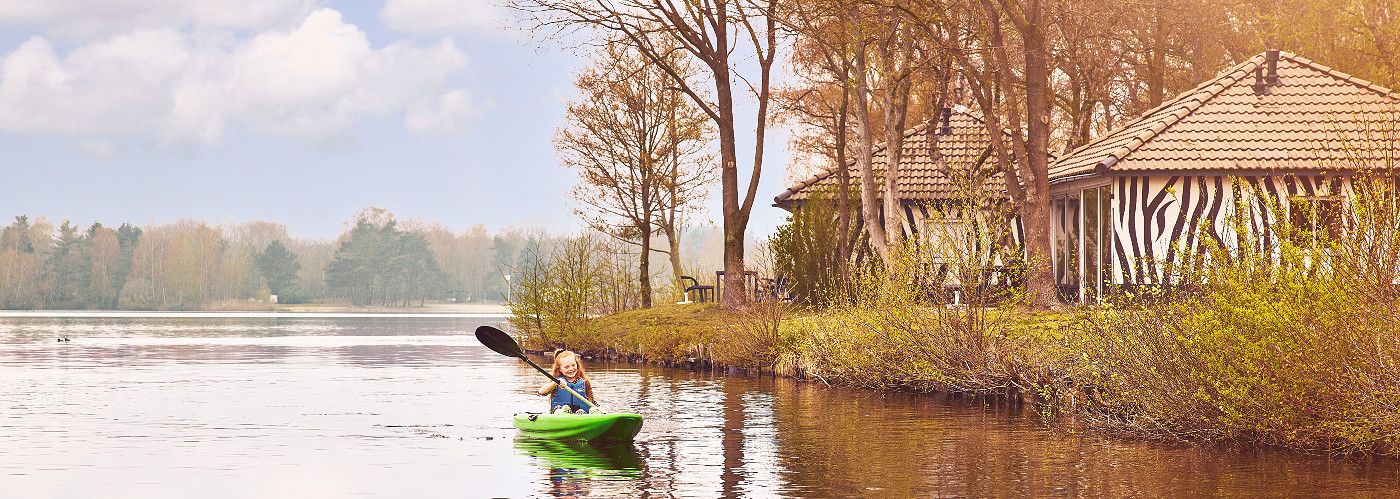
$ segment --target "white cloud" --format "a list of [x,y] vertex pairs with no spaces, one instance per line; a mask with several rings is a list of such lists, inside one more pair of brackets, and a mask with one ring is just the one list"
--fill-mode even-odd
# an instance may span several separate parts
[[457,90],[443,95],[435,100],[421,102],[407,113],[405,120],[407,127],[415,132],[436,133],[450,133],[460,129],[465,119],[475,114],[476,110],[465,90]]
[[90,139],[86,140],[80,140],[77,144],[80,150],[92,157],[103,160],[110,160],[115,158],[120,155],[121,147],[113,141],[104,139]]
[[148,130],[169,106],[169,84],[181,71],[190,55],[186,44],[176,33],[148,31],[123,36],[77,48],[61,61],[55,53],[53,45],[43,38],[31,38],[6,57],[0,68],[0,128],[16,132],[71,134],[94,134]]
[[57,36],[69,39],[92,39],[145,29],[161,29],[191,27],[236,29],[258,31],[295,25],[316,7],[316,0],[240,0],[236,1],[172,0],[0,0],[0,25],[16,27],[37,27]]
[[231,56],[231,86],[239,114],[264,129],[283,135],[319,136],[347,127],[361,106],[354,100],[354,94],[363,77],[362,67],[374,54],[364,33],[354,26],[343,23],[339,12],[327,9],[312,13],[298,29],[289,33],[263,33],[241,47]]
[[380,17],[390,27],[397,30],[418,34],[437,34],[458,32],[481,28],[493,28],[499,26],[505,17],[499,9],[488,0],[388,0],[379,13]]
[[18,133],[54,134],[94,140],[123,136],[166,144],[218,143],[229,122],[240,122],[265,133],[317,142],[337,140],[358,121],[402,114],[409,130],[438,132],[453,129],[473,109],[464,90],[451,88],[449,80],[466,66],[466,57],[448,38],[427,47],[401,42],[375,50],[364,33],[331,8],[312,12],[295,28],[265,32],[243,41],[219,36],[205,37],[173,30],[140,30],[82,45],[61,56],[49,40],[35,36],[0,60],[0,130]]

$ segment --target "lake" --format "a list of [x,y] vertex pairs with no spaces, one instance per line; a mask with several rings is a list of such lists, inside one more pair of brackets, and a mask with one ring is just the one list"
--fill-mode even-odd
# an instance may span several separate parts
[[512,412],[545,410],[547,402],[531,393],[547,380],[522,362],[490,352],[471,333],[480,324],[500,324],[500,317],[466,315],[11,313],[0,318],[0,497],[565,497],[586,496],[706,497],[858,497],[1385,496],[1400,493],[1400,466],[1392,459],[1330,458],[1276,450],[1116,440],[1046,428],[1030,408],[984,399],[846,389],[784,379],[729,377],[662,368],[586,362],[599,403],[613,412],[637,412],[648,418],[635,443],[607,445],[518,439],[509,419]]

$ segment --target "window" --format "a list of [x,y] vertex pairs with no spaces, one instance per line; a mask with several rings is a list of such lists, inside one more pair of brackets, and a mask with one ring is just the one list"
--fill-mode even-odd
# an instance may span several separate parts
[[1106,293],[1105,284],[1111,282],[1112,276],[1111,272],[1112,268],[1111,252],[1113,241],[1111,202],[1112,195],[1110,185],[1081,190],[1083,220],[1081,260],[1082,283],[1081,296],[1084,303],[1096,303],[1102,301],[1102,295]]
[[1052,264],[1056,284],[1060,284],[1064,279],[1067,266],[1066,261],[1066,235],[1064,230],[1065,204],[1064,199],[1054,199],[1052,203]]
[[1081,293],[1085,302],[1092,303],[1097,301],[1097,294],[1099,287],[1098,262],[1100,238],[1098,190],[1093,188],[1083,190],[1081,196],[1083,208],[1083,249],[1082,253],[1083,263],[1081,267],[1083,288]]
[[1056,283],[1061,286],[1073,286],[1079,284],[1079,251],[1080,245],[1079,234],[1080,200],[1076,194],[1052,201],[1053,265]]
[[1081,207],[1080,198],[1076,195],[1070,195],[1065,202],[1065,216],[1062,220],[1062,227],[1066,235],[1066,241],[1065,270],[1061,284],[1068,286],[1078,286],[1080,277],[1079,272],[1081,241],[1079,235],[1080,229]]

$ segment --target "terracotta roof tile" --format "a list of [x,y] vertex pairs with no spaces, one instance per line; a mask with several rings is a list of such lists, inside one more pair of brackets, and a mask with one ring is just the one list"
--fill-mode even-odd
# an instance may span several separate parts
[[[1108,165],[1107,172],[1174,170],[1196,171],[1242,169],[1266,170],[1327,168],[1346,157],[1341,151],[1349,142],[1353,149],[1364,141],[1367,128],[1381,121],[1393,122],[1400,113],[1400,94],[1283,51],[1277,64],[1279,83],[1268,87],[1262,95],[1254,93],[1254,68],[1266,65],[1266,54],[1260,54],[1147,112],[1138,119],[1092,141],[1052,163],[1049,174],[1052,181],[1102,170],[1100,164]],[[1380,151],[1352,151],[1364,157],[1376,157]]]
[[[949,118],[950,135],[936,135],[942,123],[931,122],[918,125],[905,133],[898,186],[901,200],[932,200],[958,197],[957,188],[933,157],[931,137],[935,137],[940,153],[948,165],[972,165],[988,148],[990,142],[982,120],[966,111],[954,110]],[[805,201],[816,191],[824,189],[834,191],[839,181],[837,168],[830,168],[798,183],[774,198],[775,206],[787,207]],[[879,144],[872,156],[872,169],[878,181],[888,161],[888,151],[885,144]],[[1002,178],[999,173],[986,179],[986,187],[1001,193]],[[853,188],[859,188],[859,170],[852,160],[848,165]]]

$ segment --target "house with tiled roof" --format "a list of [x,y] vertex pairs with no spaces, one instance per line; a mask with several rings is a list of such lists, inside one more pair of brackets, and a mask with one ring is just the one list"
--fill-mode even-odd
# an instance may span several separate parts
[[[911,238],[927,231],[927,221],[939,219],[938,212],[966,198],[968,187],[960,186],[948,170],[956,167],[982,181],[979,191],[1004,197],[1003,177],[995,168],[995,159],[992,155],[991,142],[983,121],[966,108],[958,107],[943,109],[939,119],[923,123],[905,132],[903,144],[897,190],[904,216],[902,223],[904,235]],[[833,167],[822,171],[794,185],[774,198],[774,206],[793,212],[819,192],[830,199],[838,190],[840,169]],[[878,183],[888,165],[888,145],[880,143],[872,154],[872,170]],[[847,164],[852,189],[859,189],[859,169],[853,160]],[[1020,232],[1018,224],[1014,230],[1019,237]]]
[[1285,208],[1291,220],[1309,224],[1335,216],[1350,188],[1347,179],[1358,168],[1374,165],[1384,156],[1395,157],[1394,144],[1378,145],[1364,135],[1378,123],[1394,125],[1400,105],[1400,94],[1287,52],[1270,51],[1256,56],[1054,161],[1049,170],[1053,217],[1052,262],[1061,293],[1070,300],[1095,301],[1100,294],[1122,287],[1178,284],[1180,266],[1209,240],[1231,246],[1229,216],[1239,214],[1267,233],[1273,217],[1266,203]]

